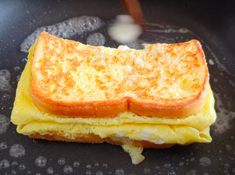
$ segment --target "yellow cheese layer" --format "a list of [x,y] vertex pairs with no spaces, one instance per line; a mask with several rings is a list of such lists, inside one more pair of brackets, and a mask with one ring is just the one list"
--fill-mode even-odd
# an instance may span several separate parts
[[[116,118],[106,119],[108,118],[64,118],[51,114],[40,111],[34,104],[30,95],[31,79],[31,66],[32,48],[29,55],[29,59],[19,81],[17,89],[15,102],[11,117],[11,121],[17,126],[17,132],[26,135],[31,135],[39,133],[42,135],[45,133],[56,132],[64,133],[64,138],[73,139],[78,135],[82,135],[93,134],[98,136],[101,138],[123,138],[133,140],[143,140],[158,144],[187,144],[195,142],[199,142],[203,143],[212,141],[209,131],[209,126],[215,121],[216,117],[214,106],[214,98],[210,86],[208,89],[206,102],[204,108],[198,113],[189,117],[180,119],[168,119],[153,117],[151,118],[143,116],[137,116],[136,114],[129,112],[120,113]],[[132,154],[132,158],[138,157],[143,161],[143,157],[135,155],[135,157],[133,152],[138,152],[139,155],[141,151],[135,151],[136,148],[128,147],[124,146],[124,150]],[[134,162],[138,162],[138,160],[131,160]],[[132,143],[125,143],[130,145]]]

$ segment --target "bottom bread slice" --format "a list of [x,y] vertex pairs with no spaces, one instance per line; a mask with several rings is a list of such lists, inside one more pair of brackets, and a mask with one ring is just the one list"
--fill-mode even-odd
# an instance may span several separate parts
[[125,138],[119,139],[121,138],[112,137],[103,139],[100,137],[96,135],[92,134],[88,134],[82,135],[84,134],[79,134],[74,138],[70,138],[66,136],[63,133],[59,132],[49,132],[46,134],[45,132],[44,134],[36,133],[32,135],[28,136],[34,139],[41,139],[51,141],[59,141],[72,142],[87,143],[91,143],[95,144],[100,143],[107,143],[115,145],[121,145],[124,150],[124,151],[128,152],[131,158],[133,164],[137,164],[143,161],[145,157],[142,154],[143,148],[153,148],[160,149],[169,148],[173,146],[173,144],[156,144],[146,141],[129,140]]
[[130,154],[133,163],[136,164],[142,161],[144,158],[141,153],[145,147],[163,148],[175,144],[180,144],[182,145],[196,142],[201,143],[206,143],[211,142],[212,139],[209,132],[210,125],[215,122],[216,116],[214,105],[214,97],[209,85],[207,87],[207,91],[206,100],[203,109],[196,114],[180,119],[170,119],[154,117],[139,116],[130,112],[121,113],[114,118],[81,118],[77,117],[73,118],[67,118],[44,112],[38,109],[34,104],[30,94],[31,84],[31,58],[29,55],[29,59],[18,84],[14,106],[12,111],[11,120],[17,127],[17,132],[35,138],[51,140],[65,141],[99,143],[105,142],[122,145],[123,149]]

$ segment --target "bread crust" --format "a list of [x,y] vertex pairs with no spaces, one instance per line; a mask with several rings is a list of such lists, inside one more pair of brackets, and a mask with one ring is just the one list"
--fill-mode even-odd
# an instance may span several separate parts
[[[37,139],[41,139],[51,141],[61,141],[70,142],[89,143],[95,144],[98,143],[107,143],[115,145],[122,145],[125,144],[120,141],[118,141],[115,139],[107,138],[103,139],[98,136],[93,134],[85,135],[78,135],[73,139],[68,138],[62,135],[64,134],[57,132],[49,132],[51,133],[43,134],[44,135],[37,133],[34,134],[29,136],[30,138]],[[133,140],[129,141],[133,143],[131,144],[138,147],[147,148],[153,148],[158,149],[169,148],[175,145],[173,144],[156,144],[146,141],[142,141]]]
[[[46,37],[50,37],[50,35],[44,32],[40,36],[37,42],[33,57],[32,72],[32,78],[31,95],[36,106],[42,110],[51,113],[59,115],[62,117],[74,118],[79,117],[94,117],[98,118],[109,117],[114,117],[118,114],[126,111],[130,111],[139,115],[151,117],[170,118],[185,118],[191,115],[196,113],[202,109],[204,102],[206,90],[209,80],[209,75],[204,53],[200,44],[197,40],[189,41],[195,44],[197,48],[196,54],[199,54],[200,58],[203,62],[205,74],[203,82],[201,86],[198,94],[190,98],[173,99],[169,98],[160,99],[157,101],[149,101],[140,99],[136,99],[132,97],[126,96],[119,99],[98,101],[65,101],[58,99],[54,100],[54,99],[50,97],[50,94],[43,94],[40,89],[35,80],[36,74],[35,70],[37,65],[35,64],[42,56],[45,43],[44,38]],[[178,43],[175,45],[183,45],[186,43]]]
[[132,99],[130,103],[129,104],[129,110],[134,113],[141,116],[155,117],[156,116],[159,118],[185,118],[191,115],[195,114],[203,108],[205,102],[204,97],[205,99],[206,88],[206,86],[195,98],[189,99],[176,104],[173,104],[169,102],[164,105],[159,104],[152,102],[142,102],[139,100]]

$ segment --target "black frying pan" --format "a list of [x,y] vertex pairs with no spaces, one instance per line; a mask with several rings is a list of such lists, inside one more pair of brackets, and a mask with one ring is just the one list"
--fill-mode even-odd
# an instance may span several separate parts
[[[20,52],[20,43],[38,27],[50,25],[75,16],[90,15],[99,17],[104,21],[105,25],[97,30],[73,37],[73,39],[86,43],[88,36],[93,33],[102,33],[106,39],[105,46],[117,47],[118,43],[114,42],[107,34],[107,25],[119,14],[124,13],[119,1],[49,1],[0,1],[0,8],[0,104],[0,174],[84,174],[88,175],[93,174],[99,175],[106,174],[122,175],[127,174],[167,174],[171,175],[178,174],[235,174],[235,75],[235,48],[233,43],[235,39],[235,22],[234,3],[225,1],[186,1],[182,2],[176,1],[141,1],[147,23],[147,29],[136,43],[132,43],[129,47],[137,47],[142,42],[178,42],[195,38],[201,41],[206,55],[211,76],[210,81],[215,94],[218,120],[211,130],[213,142],[209,144],[194,144],[186,146],[175,146],[169,149],[162,150],[148,149],[144,151],[146,158],[144,162],[136,166],[132,165],[129,156],[120,147],[106,144],[86,144],[40,141],[32,140],[16,133],[15,126],[8,123],[14,99],[17,80],[26,62],[27,53]],[[164,29],[172,29],[172,25],[176,32],[170,32]],[[190,32],[184,32],[187,28]],[[13,153],[17,149],[21,151]]]

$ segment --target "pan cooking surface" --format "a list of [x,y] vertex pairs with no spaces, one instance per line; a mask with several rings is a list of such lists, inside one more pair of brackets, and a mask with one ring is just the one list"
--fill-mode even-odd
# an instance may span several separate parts
[[[0,174],[83,174],[88,175],[92,174],[101,175],[110,174],[119,175],[168,174],[172,175],[177,174],[235,174],[235,102],[235,80],[233,68],[235,60],[231,58],[231,53],[226,51],[226,43],[222,39],[217,37],[208,29],[201,24],[190,19],[183,19],[179,16],[178,21],[170,20],[170,15],[161,20],[146,23],[146,28],[144,32],[137,41],[126,44],[130,47],[138,49],[142,48],[142,43],[149,42],[153,43],[158,42],[172,43],[186,41],[194,38],[200,40],[206,55],[210,73],[210,81],[216,100],[216,107],[218,118],[216,123],[212,126],[211,131],[213,142],[209,144],[194,144],[186,146],[174,146],[173,148],[161,150],[151,149],[145,149],[144,154],[146,158],[144,162],[137,166],[132,165],[128,154],[123,151],[120,146],[115,146],[107,144],[85,144],[41,141],[29,139],[28,137],[17,134],[15,130],[15,126],[11,124],[9,119],[14,99],[17,82],[27,60],[27,50],[40,31],[44,30],[56,35],[66,38],[70,38],[81,42],[96,45],[103,45],[111,47],[116,47],[120,44],[110,38],[107,31],[116,14],[122,13],[121,9],[112,8],[110,3],[101,2],[103,9],[111,7],[109,16],[106,12],[100,12],[91,5],[89,6],[83,3],[61,2],[45,2],[32,4],[25,1],[19,2],[15,0],[15,3],[7,2],[0,3],[4,8],[3,12],[0,12],[0,21],[1,25],[0,34],[0,112]],[[14,22],[12,23],[6,19],[12,17]],[[113,2],[113,6],[118,6],[118,2]],[[83,11],[82,5],[88,9]],[[15,8],[13,13],[12,11],[13,6]],[[177,12],[171,12],[177,15]]]

